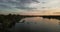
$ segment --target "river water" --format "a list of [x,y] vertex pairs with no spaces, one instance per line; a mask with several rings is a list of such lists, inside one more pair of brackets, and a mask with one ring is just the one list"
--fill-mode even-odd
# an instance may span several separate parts
[[13,27],[13,31],[16,32],[24,32],[22,31],[29,32],[60,32],[59,29],[60,31],[60,20],[56,19],[51,19],[39,17],[31,17],[29,18],[25,18],[20,21],[20,22],[25,21],[24,23],[16,23],[15,27]]

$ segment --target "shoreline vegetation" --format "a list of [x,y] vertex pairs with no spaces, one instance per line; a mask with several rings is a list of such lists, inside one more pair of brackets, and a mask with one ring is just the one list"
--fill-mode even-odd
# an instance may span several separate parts
[[0,14],[0,22],[1,26],[0,24],[0,30],[3,32],[7,32],[10,27],[11,29],[13,25],[14,27],[17,21],[17,24],[21,19],[22,17],[19,15],[14,15],[16,14],[12,15],[13,14],[6,15]]
[[[0,14],[0,23],[1,25],[0,25],[1,26],[0,29],[2,32],[7,31],[9,28],[11,28],[12,26],[15,26],[16,23],[19,23],[20,20],[27,17],[36,17],[36,16],[24,16],[24,15],[15,15],[15,14],[8,14],[8,15],[3,15],[3,14]],[[48,18],[48,19],[51,19],[52,18],[52,19],[57,19],[60,20],[60,16],[40,16],[44,18]],[[22,21],[21,23],[24,23],[25,21]],[[37,17],[39,17],[37,16]],[[3,30],[3,31],[2,30]]]

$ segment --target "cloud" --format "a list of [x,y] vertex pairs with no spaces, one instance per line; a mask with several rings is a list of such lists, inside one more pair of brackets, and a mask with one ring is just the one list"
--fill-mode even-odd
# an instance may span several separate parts
[[[35,2],[38,3],[40,2],[36,0],[0,0],[0,7],[2,7],[3,8],[2,11],[5,7],[6,9],[5,10],[9,8],[10,9],[21,9],[24,10],[22,9],[27,10],[36,9],[34,7],[30,7],[29,3],[30,4]],[[2,8],[0,8],[0,9],[1,9]]]
[[48,8],[47,9],[51,8],[50,9],[60,8],[60,0],[47,0],[47,4],[46,2],[43,6]]
[[[7,11],[5,10],[11,11],[9,10],[14,11],[19,11],[20,10],[21,11],[22,10],[27,11],[25,10],[29,11],[36,10],[40,10],[51,9],[60,8],[60,0],[0,0],[0,11]],[[24,11],[22,11],[22,12],[23,12]]]

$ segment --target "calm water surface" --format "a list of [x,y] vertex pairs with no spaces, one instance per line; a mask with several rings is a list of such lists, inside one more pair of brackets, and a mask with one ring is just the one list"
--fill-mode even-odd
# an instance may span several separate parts
[[24,20],[26,21],[24,23],[16,23],[15,28],[14,27],[15,32],[23,31],[28,32],[49,32],[53,31],[60,32],[59,29],[60,31],[60,22],[59,24],[60,20],[56,19],[50,19],[39,17],[33,17],[29,18],[25,18],[20,21],[21,22]]

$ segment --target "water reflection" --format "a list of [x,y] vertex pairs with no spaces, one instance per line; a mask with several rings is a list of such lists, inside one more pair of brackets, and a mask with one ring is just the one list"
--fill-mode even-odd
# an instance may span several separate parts
[[[21,23],[16,23],[15,28],[15,32],[22,32],[20,31],[24,32],[22,31],[29,32],[54,32],[52,31],[56,32],[60,32],[59,29],[60,31],[60,25],[59,24],[60,20],[54,19],[50,19],[39,17],[34,17],[30,18],[25,18],[21,20]],[[22,23],[23,20],[24,23]]]
[[[10,27],[12,28],[7,28],[7,31],[5,32],[60,32],[60,20],[56,19],[52,19],[51,17],[51,19],[39,17],[32,17],[28,18],[25,18],[20,21],[20,22],[15,24],[15,26]],[[1,30],[2,26],[1,28],[1,22],[0,24],[0,30]],[[5,28],[4,32],[6,30]],[[12,25],[12,24],[11,23],[11,25]],[[1,31],[0,31],[0,32],[1,32]]]

